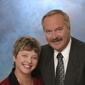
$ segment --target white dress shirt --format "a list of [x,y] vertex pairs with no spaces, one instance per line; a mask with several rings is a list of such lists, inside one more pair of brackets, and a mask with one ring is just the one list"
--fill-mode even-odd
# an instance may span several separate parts
[[[69,59],[69,55],[71,46],[71,40],[72,42],[71,38],[66,48],[61,52],[63,56],[64,68],[65,74],[66,72],[66,71]],[[57,58],[56,58],[58,53],[60,53],[58,51],[54,50],[54,61],[55,73],[56,76],[56,69],[58,62]]]

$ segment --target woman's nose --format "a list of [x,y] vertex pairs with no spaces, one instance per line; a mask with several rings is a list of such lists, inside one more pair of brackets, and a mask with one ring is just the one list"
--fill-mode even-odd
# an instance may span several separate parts
[[32,63],[32,58],[28,58],[28,63]]

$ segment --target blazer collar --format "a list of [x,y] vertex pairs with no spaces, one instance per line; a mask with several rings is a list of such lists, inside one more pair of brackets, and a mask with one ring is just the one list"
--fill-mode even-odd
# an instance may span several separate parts
[[14,69],[15,70],[13,67],[12,71],[9,76],[10,85],[20,85],[14,73]]

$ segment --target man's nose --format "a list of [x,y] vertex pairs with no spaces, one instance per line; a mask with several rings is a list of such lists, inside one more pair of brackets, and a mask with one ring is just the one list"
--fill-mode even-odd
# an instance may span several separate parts
[[57,33],[54,31],[53,30],[52,35],[52,36],[54,40],[57,36]]

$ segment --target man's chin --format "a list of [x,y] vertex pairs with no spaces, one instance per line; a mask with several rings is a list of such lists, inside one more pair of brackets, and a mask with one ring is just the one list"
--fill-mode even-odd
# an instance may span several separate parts
[[61,51],[61,46],[59,45],[51,45],[51,47],[58,51]]

